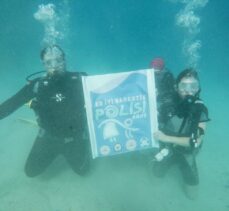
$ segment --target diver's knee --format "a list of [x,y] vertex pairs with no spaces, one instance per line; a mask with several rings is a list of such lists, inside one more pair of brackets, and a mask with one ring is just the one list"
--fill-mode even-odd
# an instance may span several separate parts
[[28,165],[26,165],[24,169],[24,171],[27,177],[28,177],[32,178],[37,176],[41,174],[41,171],[35,170],[37,169],[32,168]]
[[90,168],[90,161],[88,160],[86,160],[79,166],[72,167],[73,171],[79,175],[81,176],[85,176],[89,174]]
[[184,192],[187,198],[191,200],[196,200],[198,198],[199,186],[197,185],[192,185],[184,184]]
[[24,171],[27,177],[28,177],[32,178],[37,176],[38,174],[32,171],[25,169]]

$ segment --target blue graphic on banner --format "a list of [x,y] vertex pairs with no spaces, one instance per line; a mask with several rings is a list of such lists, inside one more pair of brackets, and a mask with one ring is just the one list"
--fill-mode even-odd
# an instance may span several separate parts
[[89,91],[89,96],[91,104],[91,117],[95,142],[97,142],[91,145],[95,147],[96,155],[93,157],[113,155],[123,153],[150,148],[152,147],[152,129],[149,104],[148,87],[147,75],[145,74],[132,72],[117,85],[110,89],[103,91]]

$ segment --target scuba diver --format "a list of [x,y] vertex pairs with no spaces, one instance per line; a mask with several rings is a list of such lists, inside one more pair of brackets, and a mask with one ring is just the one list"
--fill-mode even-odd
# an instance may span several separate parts
[[4,118],[29,101],[30,108],[34,110],[39,128],[39,132],[27,159],[25,166],[25,172],[27,176],[34,177],[45,171],[45,170],[59,154],[62,154],[75,172],[80,175],[84,175],[89,169],[90,158],[89,147],[89,143],[87,131],[86,115],[81,77],[86,73],[74,72],[69,72],[66,70],[65,55],[62,49],[57,45],[53,45],[47,47],[42,50],[40,56],[43,64],[46,70],[46,74],[43,76],[31,79],[36,74],[33,74],[27,77],[28,83],[19,91],[13,96],[4,102],[0,104],[0,119]]
[[179,165],[184,181],[184,190],[187,197],[191,199],[195,199],[197,195],[197,188],[199,183],[199,179],[196,161],[196,156],[202,144],[202,139],[204,135],[206,127],[206,122],[209,121],[208,115],[208,111],[202,100],[199,98],[200,90],[200,84],[197,72],[193,69],[186,69],[179,74],[176,80],[176,92],[174,108],[163,117],[163,124],[159,131],[154,134],[154,138],[159,141],[161,148],[160,152],[155,155],[153,163],[153,171],[156,177],[160,177],[164,176],[170,166],[175,163]]

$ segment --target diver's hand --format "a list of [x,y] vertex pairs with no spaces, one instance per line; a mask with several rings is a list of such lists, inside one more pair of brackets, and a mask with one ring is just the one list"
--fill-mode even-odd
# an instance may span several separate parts
[[158,140],[158,141],[166,143],[170,143],[170,141],[169,136],[168,136],[161,131],[159,130],[152,135],[154,135],[154,139]]

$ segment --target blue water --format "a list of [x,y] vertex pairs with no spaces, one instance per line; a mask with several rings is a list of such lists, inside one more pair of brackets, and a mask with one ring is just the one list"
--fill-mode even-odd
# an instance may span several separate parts
[[[23,170],[25,161],[37,132],[37,128],[31,125],[27,125],[18,121],[19,117],[34,119],[34,115],[27,107],[23,107],[15,113],[0,122],[0,211],[54,210],[69,211],[79,210],[94,211],[124,211],[153,210],[157,211],[194,210],[223,211],[229,210],[229,170],[228,166],[229,158],[228,150],[229,146],[228,124],[229,90],[228,80],[229,76],[229,12],[229,0],[209,0],[205,6],[194,10],[195,15],[201,20],[198,26],[199,31],[195,34],[191,34],[185,29],[176,24],[176,16],[186,5],[178,1],[160,0],[156,1],[148,0],[143,1],[131,0],[110,0],[92,1],[86,0],[70,1],[62,1],[58,0],[54,2],[58,10],[62,10],[65,6],[69,15],[64,39],[56,41],[65,49],[69,71],[85,71],[92,74],[115,72],[148,68],[151,59],[160,55],[166,60],[166,65],[175,75],[188,66],[188,59],[182,51],[183,42],[188,38],[201,41],[201,46],[198,50],[199,58],[196,64],[200,75],[202,91],[201,95],[209,110],[209,114],[212,121],[208,124],[203,147],[198,159],[200,177],[199,198],[195,201],[191,201],[185,198],[179,183],[180,178],[175,168],[161,181],[153,177],[148,169],[148,164],[137,156],[116,157],[112,158],[95,160],[91,174],[86,178],[81,178],[73,173],[61,158],[51,166],[45,174],[32,180],[25,176]],[[43,69],[39,56],[44,35],[44,28],[33,16],[40,4],[46,4],[50,1],[35,0],[31,1],[2,0],[0,4],[0,94],[0,103],[11,96],[25,84],[25,77],[29,74]]]

